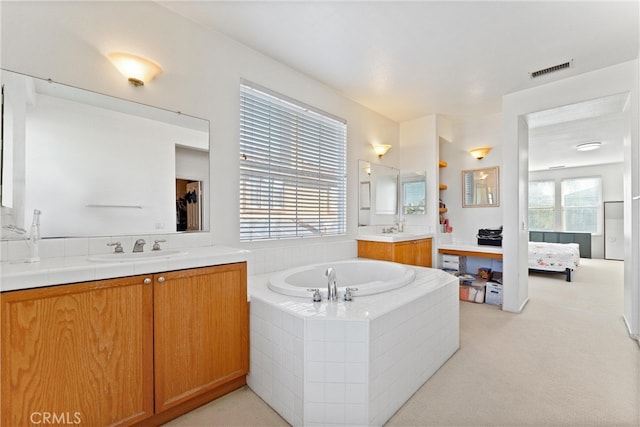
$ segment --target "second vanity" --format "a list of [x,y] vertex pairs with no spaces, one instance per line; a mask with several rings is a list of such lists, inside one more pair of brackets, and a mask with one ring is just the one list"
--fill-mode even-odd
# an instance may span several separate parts
[[186,250],[177,255],[132,262],[93,262],[84,257],[44,259],[38,264],[2,263],[2,338],[3,346],[1,375],[2,425],[28,425],[37,423],[45,413],[63,423],[94,425],[158,425],[245,384],[248,370],[248,320],[246,251],[214,246]]
[[358,257],[397,262],[404,264],[426,267],[432,267],[432,237],[430,234],[416,233],[392,232],[394,233],[374,233],[360,234],[356,236],[358,243]]

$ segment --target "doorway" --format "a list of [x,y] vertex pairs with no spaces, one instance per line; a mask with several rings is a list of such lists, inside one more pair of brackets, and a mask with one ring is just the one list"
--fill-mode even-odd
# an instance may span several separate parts
[[611,201],[604,203],[604,259],[624,261],[624,201]]
[[202,230],[202,208],[203,204],[202,197],[202,182],[197,180],[181,179],[176,179],[176,231],[198,231]]

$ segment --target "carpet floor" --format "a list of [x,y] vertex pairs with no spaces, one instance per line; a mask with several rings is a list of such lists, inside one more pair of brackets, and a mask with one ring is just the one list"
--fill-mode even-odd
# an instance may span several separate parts
[[[460,349],[414,395],[388,422],[387,426],[480,427],[559,426],[566,427],[640,427],[640,347],[627,334],[623,319],[623,262],[583,259],[571,283],[566,282],[563,275],[547,274],[530,274],[529,279],[529,302],[520,315],[504,312],[494,305],[460,302]],[[172,426],[287,426],[286,422],[248,388],[244,387],[168,423]]]

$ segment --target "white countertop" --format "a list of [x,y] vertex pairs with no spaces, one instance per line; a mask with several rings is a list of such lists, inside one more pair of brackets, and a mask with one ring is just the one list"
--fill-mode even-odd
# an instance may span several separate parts
[[183,249],[181,254],[170,257],[158,258],[149,258],[142,260],[128,261],[100,262],[90,261],[88,256],[61,257],[55,258],[43,258],[39,263],[27,263],[20,261],[0,262],[0,288],[1,292],[64,284],[156,273],[184,269],[226,264],[247,261],[249,251],[223,246],[208,246]]
[[374,233],[360,234],[356,235],[356,240],[366,241],[385,242],[399,242],[415,240],[428,238],[432,238],[434,234],[427,233],[399,232],[394,232],[390,233]]
[[501,246],[479,245],[471,243],[447,243],[445,244],[439,244],[437,249],[445,249],[463,251],[474,252],[478,252],[498,254],[502,254],[503,250]]

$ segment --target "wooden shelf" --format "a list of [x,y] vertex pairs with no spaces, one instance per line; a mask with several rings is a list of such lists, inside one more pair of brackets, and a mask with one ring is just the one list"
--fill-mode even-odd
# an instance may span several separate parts
[[448,188],[449,187],[445,184],[439,184],[439,190],[447,190]]
[[448,165],[448,163],[444,161],[440,160],[439,161],[439,167],[447,167]]
[[447,208],[439,208],[439,213],[446,213],[448,211]]

